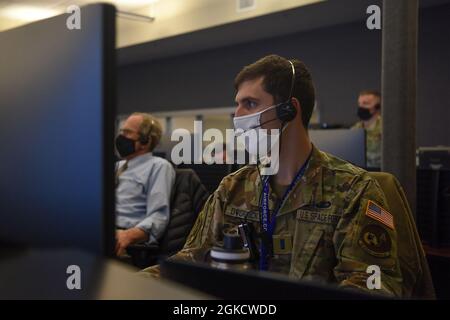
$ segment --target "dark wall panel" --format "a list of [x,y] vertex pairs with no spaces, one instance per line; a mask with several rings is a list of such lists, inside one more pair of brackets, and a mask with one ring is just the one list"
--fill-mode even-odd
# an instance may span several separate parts
[[[365,26],[365,21],[342,25],[234,46],[205,51],[182,56],[120,67],[119,74],[119,113],[127,113],[138,110],[155,111],[222,107],[234,105],[233,79],[242,67],[265,55],[273,53],[288,57],[296,57],[304,61],[311,70],[316,86],[321,118],[323,122],[349,125],[357,120],[355,114],[357,94],[359,90],[367,88],[380,88],[381,68],[381,31],[369,31]],[[422,9],[420,21],[419,63],[418,145],[450,145],[450,133],[448,127],[450,104],[449,90],[450,82],[450,25],[447,18],[450,14],[450,5]]]

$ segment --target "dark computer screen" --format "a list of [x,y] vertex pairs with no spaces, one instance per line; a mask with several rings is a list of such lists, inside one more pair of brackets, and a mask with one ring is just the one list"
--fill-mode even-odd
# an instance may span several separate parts
[[69,30],[66,24],[68,13],[0,33],[0,146],[2,146],[0,170],[0,243],[16,244],[37,247],[76,247],[102,254],[111,254],[113,249],[114,213],[114,187],[113,146],[115,110],[115,8],[110,5],[91,5],[81,8],[81,29]]
[[308,130],[312,142],[321,150],[345,160],[357,166],[364,168],[366,167],[366,150],[365,133],[364,129],[328,129],[324,130]]

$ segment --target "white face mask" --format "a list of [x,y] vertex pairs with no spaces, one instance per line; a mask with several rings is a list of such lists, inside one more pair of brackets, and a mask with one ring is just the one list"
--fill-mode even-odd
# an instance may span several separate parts
[[243,133],[244,133],[253,129],[255,129],[260,128],[261,124],[261,117],[264,112],[271,110],[277,107],[277,105],[275,105],[256,113],[244,116],[238,117],[234,117],[233,120],[234,126],[236,130],[242,129]]
[[[273,148],[278,142],[279,137],[281,133],[276,129],[272,129],[270,136],[267,131],[269,130],[261,128],[261,117],[264,112],[271,110],[277,107],[279,105],[275,105],[256,113],[239,117],[234,117],[233,121],[237,137],[245,139],[245,148],[250,155],[258,157],[259,159],[267,156],[268,152],[272,150],[278,152],[279,149],[277,144],[277,148]],[[281,131],[283,131],[286,126],[284,126]]]

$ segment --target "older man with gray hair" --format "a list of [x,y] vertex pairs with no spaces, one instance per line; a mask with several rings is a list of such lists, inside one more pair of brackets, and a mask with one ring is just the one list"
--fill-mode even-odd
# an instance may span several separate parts
[[162,132],[161,124],[152,115],[145,113],[134,113],[123,123],[115,142],[117,151],[122,160],[117,163],[116,168],[116,225],[117,229],[116,236],[116,255],[123,256],[127,247],[138,242],[157,243],[163,234],[169,222],[170,208],[170,198],[175,179],[175,170],[167,160],[153,155],[152,151],[158,144],[161,138]]

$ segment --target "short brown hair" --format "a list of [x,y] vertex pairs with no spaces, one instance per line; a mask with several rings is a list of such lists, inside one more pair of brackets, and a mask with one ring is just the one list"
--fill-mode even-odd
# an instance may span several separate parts
[[161,139],[162,133],[162,127],[158,120],[154,117],[147,113],[136,112],[131,115],[138,116],[142,116],[142,122],[139,129],[139,135],[142,137],[148,138],[149,143],[150,141],[149,150],[150,152],[158,145]]
[[[273,96],[276,104],[288,101],[291,88],[292,74],[292,67],[287,59],[277,55],[269,55],[261,59],[250,65],[244,67],[235,78],[234,84],[236,91],[244,81],[256,79],[263,76],[263,86],[264,90]],[[295,81],[292,96],[298,99],[300,103],[302,112],[302,122],[305,128],[307,128],[312,114],[315,102],[315,91],[310,72],[302,61],[295,59],[289,60],[294,64],[295,72]]]
[[378,90],[372,89],[367,89],[360,91],[359,96],[368,95],[373,95],[379,98],[381,98],[381,94]]

